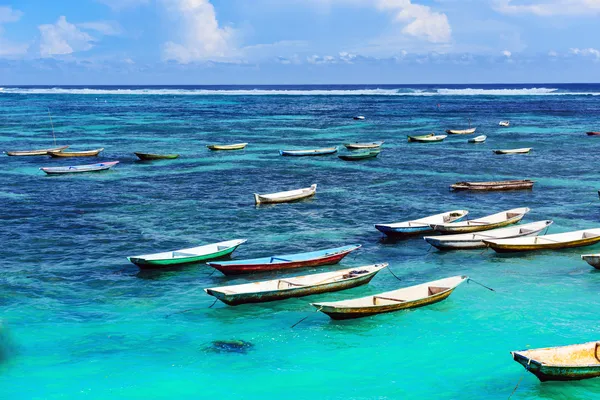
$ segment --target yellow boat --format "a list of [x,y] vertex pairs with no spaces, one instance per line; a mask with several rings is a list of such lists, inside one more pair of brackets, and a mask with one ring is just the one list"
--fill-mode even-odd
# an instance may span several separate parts
[[247,145],[249,143],[237,143],[235,144],[219,144],[207,145],[206,147],[211,150],[235,150],[244,149]]
[[508,252],[517,252],[541,250],[552,250],[579,247],[592,245],[600,242],[600,228],[596,228],[555,234],[532,237],[525,237],[508,239],[484,240],[484,243],[497,252],[501,253]]
[[103,148],[93,150],[72,152],[72,151],[66,152],[63,150],[47,152],[49,153],[47,154],[54,158],[69,157],[89,157],[96,156],[105,149]]
[[502,227],[514,224],[520,222],[524,215],[531,210],[528,208],[525,207],[521,208],[517,208],[501,212],[476,219],[464,221],[441,224],[434,224],[430,227],[437,232],[444,234],[467,233],[483,231]]

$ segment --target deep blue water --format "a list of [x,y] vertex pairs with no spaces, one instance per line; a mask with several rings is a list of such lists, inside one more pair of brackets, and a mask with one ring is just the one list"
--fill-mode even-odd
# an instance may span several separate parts
[[[600,380],[543,384],[512,360],[509,351],[599,340],[598,321],[600,273],[579,259],[580,254],[600,251],[600,247],[502,257],[490,251],[437,252],[419,238],[396,242],[382,241],[374,223],[408,220],[453,209],[468,209],[472,218],[524,205],[532,209],[523,222],[554,219],[550,233],[600,226],[598,158],[600,139],[584,135],[587,130],[600,130],[600,85],[399,85],[212,87],[5,87],[0,92],[0,149],[11,150],[54,146],[47,110],[51,110],[57,142],[78,150],[105,147],[100,160],[120,160],[120,164],[108,173],[47,177],[37,168],[74,163],[45,157],[0,157],[0,305],[3,334],[0,340],[0,399],[119,398],[292,398],[369,399],[373,398],[506,399],[522,377],[513,399],[591,399],[600,394]],[[203,264],[164,272],[140,272],[126,257],[236,238],[249,239],[233,255],[238,259],[306,251],[362,243],[362,249],[335,266],[285,273],[289,276],[386,261],[402,283],[384,269],[368,285],[346,291],[265,304],[228,307],[202,292],[203,288],[270,278],[279,274],[227,278]],[[315,311],[308,303],[361,296],[455,275],[467,275],[497,290],[494,294],[474,284],[462,284],[447,301],[424,308],[338,323]],[[385,139],[379,158],[350,164],[333,156],[314,158],[279,157],[278,149],[321,147]],[[478,194],[449,192],[448,186],[456,181],[529,178],[537,181],[534,191]],[[318,183],[317,197],[305,202],[255,208],[252,195],[304,187]],[[407,143],[406,136],[466,127],[469,122],[489,138],[485,144],[468,144],[465,136],[450,137],[438,144]],[[253,344],[246,352],[223,353],[210,350],[214,340],[243,340]],[[133,151],[181,153],[178,160],[149,163],[137,162]],[[245,151],[208,152],[206,143],[249,142]],[[533,147],[529,155],[496,156],[493,148]],[[509,129],[497,126],[504,118],[512,121]],[[356,114],[366,115],[366,121],[352,121]],[[305,316],[310,317],[293,329],[289,327]]]

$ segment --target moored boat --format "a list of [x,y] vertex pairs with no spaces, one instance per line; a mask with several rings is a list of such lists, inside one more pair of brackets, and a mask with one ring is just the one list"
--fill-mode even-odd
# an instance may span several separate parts
[[299,189],[295,190],[280,192],[268,194],[260,194],[254,193],[255,204],[263,204],[282,203],[291,202],[314,196],[317,188],[317,184],[313,184],[308,188]]
[[448,135],[436,135],[433,133],[429,134],[416,136],[407,136],[408,142],[440,142],[444,140],[447,136]]
[[62,146],[58,147],[44,149],[28,150],[8,151],[4,152],[9,156],[35,156],[48,155],[48,153],[57,151],[61,151],[68,148],[70,146]]
[[211,262],[206,263],[226,275],[234,275],[248,273],[253,273],[307,267],[313,267],[325,265],[331,265],[339,263],[345,256],[361,247],[361,245],[351,245],[340,247],[321,250],[303,253],[282,255],[252,259],[223,262]]
[[328,272],[256,282],[204,289],[206,293],[217,298],[227,304],[233,306],[241,304],[266,302],[343,290],[366,284],[382,269],[388,266],[387,262],[373,265],[363,266]]
[[589,136],[600,136],[600,132],[596,131],[589,131],[585,133]]
[[114,161],[110,162],[106,162],[94,164],[81,165],[61,167],[43,167],[39,169],[48,174],[68,174],[75,173],[96,172],[108,170],[120,162],[118,161]]
[[87,151],[78,151],[72,152],[74,151],[65,152],[64,150],[54,151],[49,151],[48,153],[51,157],[55,158],[68,157],[92,157],[97,155],[105,149],[103,148],[96,149]]
[[158,268],[162,268],[188,264],[201,262],[211,260],[228,256],[236,250],[238,246],[246,242],[246,239],[235,239],[196,247],[177,250],[159,253],[127,257],[129,261],[143,269]]
[[600,228],[588,229],[547,235],[532,237],[527,237],[508,239],[484,239],[484,243],[495,251],[500,253],[511,252],[518,252],[542,250],[555,250],[593,245],[600,242]]
[[430,305],[443,300],[449,297],[456,287],[469,278],[465,276],[456,276],[447,278],[373,295],[352,299],[332,302],[312,303],[313,306],[333,319],[338,320],[358,318],[377,314]]
[[147,161],[153,160],[170,159],[175,159],[179,157],[179,154],[164,154],[148,153],[134,152],[134,153],[140,160]]
[[510,125],[510,121],[506,120],[505,121],[501,121],[499,122],[499,126],[505,127],[509,127]]
[[361,115],[357,115],[359,116],[354,116],[353,119],[356,120],[365,120],[365,117]]
[[524,367],[528,371],[535,375],[541,382],[550,381],[564,381],[579,380],[597,377],[600,377],[600,341],[564,346],[533,349],[529,350],[515,351],[511,352],[513,359]]
[[468,128],[470,129],[458,130],[454,130],[450,129],[446,130],[446,133],[451,134],[457,134],[455,135],[464,134],[473,134],[476,130],[476,128]]
[[344,144],[345,147],[350,150],[374,149],[381,147],[383,145],[384,141],[377,141],[375,142],[370,142],[360,143],[358,142],[354,143],[350,143]]
[[472,220],[455,222],[440,224],[430,224],[431,228],[437,232],[444,234],[469,233],[483,231],[502,227],[518,223],[530,209],[525,207],[521,207],[501,212]]
[[413,220],[395,223],[385,224],[376,224],[375,228],[386,235],[392,237],[398,237],[409,236],[433,232],[433,230],[430,225],[435,224],[447,223],[459,221],[465,217],[469,212],[466,210],[454,210]]
[[492,151],[496,154],[525,154],[529,153],[532,149],[533,148],[518,148],[514,149],[505,149],[494,150]]
[[238,143],[234,144],[214,144],[205,146],[209,149],[215,151],[218,150],[238,150],[243,149],[249,144],[247,143]]
[[371,150],[359,151],[348,154],[338,155],[339,158],[346,161],[355,161],[377,157],[380,153],[380,152],[379,148],[375,150]]
[[474,138],[468,139],[468,143],[482,143],[486,141],[487,137],[486,135],[481,135]]
[[600,254],[585,254],[580,257],[590,265],[597,269],[600,269]]
[[328,148],[311,149],[303,150],[279,150],[281,156],[316,156],[333,154],[338,151],[337,147],[332,147]]
[[522,190],[531,189],[536,181],[528,180],[506,180],[504,181],[495,181],[473,182],[458,182],[450,186],[450,189],[457,191],[494,191],[517,190]]

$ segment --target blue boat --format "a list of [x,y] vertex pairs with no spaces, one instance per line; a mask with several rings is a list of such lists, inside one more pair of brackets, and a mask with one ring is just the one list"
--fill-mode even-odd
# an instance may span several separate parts
[[451,211],[426,217],[419,219],[409,221],[387,224],[376,224],[375,228],[388,236],[397,237],[409,236],[433,232],[433,230],[430,225],[439,223],[433,221],[448,221],[446,223],[459,221],[467,215],[469,211],[463,210],[454,210]]
[[327,148],[324,148],[304,150],[279,150],[280,155],[285,156],[316,156],[332,154],[336,153],[339,149],[336,147],[331,147]]

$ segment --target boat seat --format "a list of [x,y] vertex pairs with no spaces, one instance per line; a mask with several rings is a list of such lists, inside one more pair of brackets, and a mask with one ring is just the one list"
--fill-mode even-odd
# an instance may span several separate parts
[[431,296],[448,290],[450,288],[445,287],[441,287],[429,286],[428,289],[428,295]]
[[271,257],[270,262],[271,263],[275,262],[273,261],[291,262],[292,260],[285,259],[276,257]]
[[531,229],[521,228],[519,231],[520,234],[528,234],[533,232],[535,231]]
[[197,254],[181,252],[182,251],[174,251],[173,250],[172,255],[173,258],[178,257],[192,257],[197,255]]
[[506,215],[508,219],[516,217],[522,214],[518,213],[506,213]]
[[402,303],[407,301],[405,300],[404,300],[392,298],[380,296],[373,296],[373,305],[377,305],[377,300],[386,300],[396,302]]
[[582,239],[590,238],[594,238],[599,236],[600,235],[588,232],[584,232],[582,235]]
[[219,245],[218,247],[217,245],[217,250],[219,251],[228,249],[229,247],[230,246],[225,246]]
[[292,287],[298,287],[305,286],[305,285],[292,282],[281,279],[278,281],[277,288],[278,289],[284,289]]

